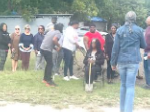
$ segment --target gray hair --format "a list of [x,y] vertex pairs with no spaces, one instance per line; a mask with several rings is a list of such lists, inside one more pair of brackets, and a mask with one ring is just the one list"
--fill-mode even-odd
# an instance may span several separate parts
[[136,13],[133,11],[129,11],[125,16],[125,22],[126,20],[125,25],[127,25],[129,28],[129,32],[132,33],[132,26],[134,22],[135,24],[136,20]]
[[124,21],[129,22],[135,23],[136,21],[136,13],[134,11],[130,11],[126,14],[125,19],[126,20]]

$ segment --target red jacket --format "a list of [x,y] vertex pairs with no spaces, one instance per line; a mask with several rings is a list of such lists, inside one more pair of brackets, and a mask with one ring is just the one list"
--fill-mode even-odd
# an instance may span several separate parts
[[103,37],[100,33],[96,31],[95,33],[88,32],[84,35],[87,37],[88,37],[88,46],[90,49],[90,45],[93,39],[98,39],[100,42],[101,46],[101,50],[105,51],[104,50],[105,41]]

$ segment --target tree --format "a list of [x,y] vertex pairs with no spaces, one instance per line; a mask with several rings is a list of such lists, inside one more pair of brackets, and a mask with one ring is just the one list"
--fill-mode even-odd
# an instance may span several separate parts
[[[124,17],[127,12],[131,10],[135,11],[137,14],[137,24],[143,26],[145,25],[145,19],[147,16],[149,11],[149,16],[150,14],[150,0],[0,0],[1,7],[0,8],[0,15],[6,15],[17,14],[22,15],[25,20],[30,21],[33,16],[37,14],[58,14],[62,13],[67,14],[69,13],[74,14],[73,18],[79,20],[87,20],[89,16],[99,16],[107,20],[109,26],[114,22],[122,24],[124,23]],[[16,12],[17,13],[12,13],[12,12]]]
[[124,20],[125,15],[128,11],[132,11],[131,10],[136,12],[137,16],[137,24],[141,26],[144,26],[145,24],[145,19],[147,14],[147,10],[145,6],[145,0],[125,0],[127,1],[123,0],[101,0],[103,1],[96,0],[97,6],[99,9],[98,17],[99,16],[100,16],[106,19],[107,21],[108,19],[108,26],[109,26],[114,22],[118,23],[123,24],[125,19]]

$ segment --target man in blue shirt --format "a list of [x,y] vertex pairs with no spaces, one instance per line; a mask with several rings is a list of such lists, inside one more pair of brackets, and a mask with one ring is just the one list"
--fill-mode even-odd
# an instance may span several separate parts
[[34,48],[36,56],[36,63],[35,68],[36,70],[40,70],[40,69],[44,70],[45,66],[44,67],[45,63],[45,60],[41,53],[40,52],[40,48],[44,38],[44,34],[45,28],[43,25],[40,25],[38,28],[38,32],[34,37]]

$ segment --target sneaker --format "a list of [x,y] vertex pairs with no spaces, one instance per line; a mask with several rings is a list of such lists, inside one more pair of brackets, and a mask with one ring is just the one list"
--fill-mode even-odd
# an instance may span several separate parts
[[70,78],[67,76],[66,75],[63,79],[66,81],[70,81]]
[[70,76],[70,80],[71,79],[77,80],[80,79],[75,76]]
[[51,80],[47,82],[46,86],[50,86],[55,87],[58,85],[56,84],[55,84],[53,80]]
[[56,73],[53,75],[57,76],[60,74]]
[[47,84],[47,81],[44,80],[41,82]]

